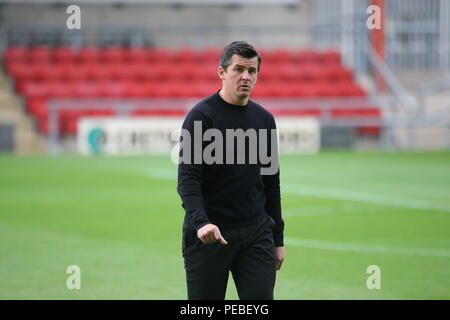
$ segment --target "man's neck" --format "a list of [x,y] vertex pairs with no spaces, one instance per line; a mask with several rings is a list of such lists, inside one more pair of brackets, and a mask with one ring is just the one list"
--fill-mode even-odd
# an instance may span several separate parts
[[225,91],[223,87],[219,92],[219,94],[223,100],[227,102],[228,103],[235,105],[243,106],[247,105],[249,98],[248,96],[241,99],[240,97],[234,97],[226,92],[226,89]]

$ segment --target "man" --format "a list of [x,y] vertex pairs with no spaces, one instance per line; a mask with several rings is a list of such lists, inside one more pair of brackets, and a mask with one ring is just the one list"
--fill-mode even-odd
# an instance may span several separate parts
[[[186,212],[183,227],[183,241],[182,248],[185,265],[188,294],[188,299],[224,299],[230,270],[240,299],[273,299],[276,271],[280,269],[285,257],[283,238],[284,223],[281,216],[280,189],[278,164],[275,171],[268,174],[261,173],[268,166],[259,159],[257,163],[249,161],[256,151],[256,144],[261,149],[266,146],[259,135],[257,143],[250,141],[250,133],[245,140],[245,155],[239,154],[243,149],[230,148],[230,144],[235,144],[235,136],[228,134],[233,130],[248,133],[252,130],[275,130],[276,126],[273,116],[259,105],[248,99],[256,83],[261,64],[261,58],[252,45],[242,41],[234,41],[223,49],[218,74],[222,81],[222,89],[199,102],[186,116],[182,129],[189,133],[189,139],[182,135],[181,141],[180,160],[188,154],[197,161],[180,161],[178,172],[178,192],[182,200],[182,205]],[[204,139],[199,147],[193,146],[194,136],[199,134],[204,138],[207,132],[212,129],[216,130],[215,139]],[[217,143],[213,163],[204,159],[198,160],[213,143]],[[276,139],[267,139],[267,147],[271,154],[277,158],[277,150]],[[223,144],[227,147],[221,156]],[[243,164],[239,159],[246,158]],[[223,137],[224,143],[218,143]]]

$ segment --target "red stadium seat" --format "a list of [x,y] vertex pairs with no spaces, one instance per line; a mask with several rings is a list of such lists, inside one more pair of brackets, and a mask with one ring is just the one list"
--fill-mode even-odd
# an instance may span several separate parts
[[63,122],[63,126],[62,131],[69,134],[74,135],[77,133],[78,117],[66,117],[68,118],[64,121]]
[[166,81],[168,82],[163,82],[159,84],[159,89],[156,94],[157,96],[162,97],[188,97],[191,95],[191,91],[193,91],[189,89],[189,84],[188,82],[178,81]]
[[95,68],[93,64],[78,64],[80,65],[73,64],[71,64],[66,65],[62,68],[63,72],[63,79],[66,79],[72,81],[83,81],[89,80],[94,78],[92,70]]
[[319,61],[319,55],[317,51],[316,50],[308,49],[303,49],[305,50],[301,50],[296,53],[296,59],[300,64],[305,65],[316,65]]
[[200,67],[193,64],[185,64],[187,65],[182,65],[178,67],[178,69],[179,73],[178,78],[183,80],[190,81],[201,79],[203,74],[197,70]]
[[340,65],[341,63],[341,57],[340,53],[336,50],[332,49],[328,49],[319,54],[319,55],[318,59],[320,64],[331,65]]
[[23,90],[23,94],[28,98],[34,98],[47,99],[49,95],[49,91],[48,84],[44,82],[30,81],[28,81],[24,86]]
[[48,112],[47,106],[47,102],[45,98],[33,98],[29,97],[31,98],[27,98],[27,102],[26,105],[27,111],[34,115],[38,117],[43,116],[47,116]]
[[318,97],[320,93],[320,88],[313,83],[307,82],[300,82],[295,86],[294,93],[295,95],[299,97],[309,98],[314,97]]
[[75,90],[73,86],[72,85],[68,85],[68,83],[64,83],[60,81],[53,81],[47,83],[48,94],[50,98],[51,97],[60,98],[75,97]]
[[29,66],[25,64],[14,64],[16,65],[11,65],[9,69],[10,74],[12,75],[15,81],[15,88],[18,92],[22,92],[24,84],[28,81],[33,80],[34,76],[34,70]]
[[336,89],[336,87],[326,82],[319,82],[314,84],[315,88],[316,87],[317,92],[317,96],[322,97],[329,97],[338,96],[338,92]]
[[39,80],[43,81],[47,79],[47,75],[53,67],[53,65],[49,63],[37,63],[39,64],[34,64],[29,66],[32,71],[32,79],[35,80]]
[[266,81],[270,81],[276,79],[280,79],[279,68],[277,65],[267,64],[263,64],[258,75],[258,81],[262,82]]
[[210,95],[214,93],[220,89],[220,82],[217,78],[216,81],[204,81],[206,80],[192,82],[187,84],[188,87],[190,92],[189,96],[192,97],[205,97]]
[[78,56],[79,54],[79,58],[82,63],[96,63],[100,61],[101,55],[101,49],[97,47],[84,47],[79,50]]
[[131,80],[135,78],[135,68],[130,67],[130,64],[124,63],[118,63],[114,64],[111,64],[106,68],[109,69],[110,77],[108,78],[121,81],[127,81]]
[[155,79],[160,81],[169,79],[176,78],[176,73],[177,71],[175,67],[169,63],[160,63],[154,66],[153,65],[154,76],[155,74]]
[[89,109],[85,109],[87,110],[81,115],[94,116],[111,116],[116,114],[117,113],[113,110],[109,108],[93,108]]
[[216,81],[220,79],[218,73],[218,64],[217,64],[213,62],[208,62],[198,65],[198,69],[196,71],[196,78],[203,81],[212,81],[216,80]]
[[174,51],[172,55],[172,62],[178,64],[193,64],[200,60],[200,56],[199,52],[193,49],[189,48],[181,48],[179,49]]
[[348,96],[365,97],[367,94],[365,90],[361,87],[356,84],[351,82],[346,82],[348,83],[337,84],[335,85],[339,88],[338,89],[342,96]]
[[380,117],[381,115],[381,111],[378,107],[372,106],[362,106],[360,107],[347,108],[339,107],[332,107],[331,110],[331,115],[334,117],[342,117],[363,116],[369,116]]
[[63,65],[56,64],[52,64],[46,65],[43,64],[38,66],[40,74],[40,79],[41,77],[43,81],[59,81],[65,78],[66,77],[67,67]]
[[88,69],[89,79],[94,79],[92,80],[99,81],[108,80],[112,78],[111,75],[111,70],[109,66],[110,65],[100,64],[91,64]]
[[148,84],[148,82],[136,81],[129,81],[125,83],[126,89],[126,93],[124,94],[128,97],[135,98],[141,98],[151,96],[153,95],[149,93]]
[[98,85],[97,87],[97,82],[91,81],[85,81],[81,80],[83,81],[79,81],[72,84],[76,96],[82,98],[89,98],[96,97],[100,96],[100,91]]
[[319,81],[323,78],[323,74],[321,68],[316,66],[310,65],[301,65],[303,66],[298,66],[298,68],[296,71],[296,77],[302,82],[315,82]]
[[181,116],[185,115],[185,110],[181,109],[170,109],[162,107],[163,108],[151,109],[136,109],[131,111],[132,116],[133,115],[142,116]]
[[293,63],[295,59],[295,55],[292,51],[292,50],[285,48],[282,48],[274,50],[273,55],[274,62],[277,63],[287,64],[291,64]]
[[322,117],[321,116],[321,110],[318,106],[317,108],[312,108],[292,109],[286,109],[288,108],[280,109],[276,109],[272,111],[272,114],[276,116],[310,116],[318,118]]
[[266,49],[262,49],[258,51],[262,59],[262,64],[263,66],[275,64],[277,60],[276,52],[273,50]]
[[206,63],[211,63],[216,65],[217,67],[219,64],[220,60],[221,50],[216,48],[206,48],[202,50],[199,53],[200,60]]
[[122,47],[118,46],[112,46],[110,47],[104,48],[104,49],[100,51],[100,58],[102,62],[111,63],[111,64],[124,62],[126,57],[126,49]]
[[[71,80],[73,76],[72,73],[75,68],[75,65],[70,63],[65,63],[63,64],[58,64],[54,65],[54,66],[57,71],[55,71],[55,76],[58,76],[58,80],[63,81],[69,81]],[[79,79],[81,78],[76,78],[75,76],[75,79]],[[80,68],[79,66],[77,69]]]
[[29,49],[25,47],[21,46],[8,46],[4,52],[4,58],[6,63],[11,64],[22,63],[26,63],[28,59],[29,55]]
[[266,86],[264,83],[264,82],[259,81],[256,85],[254,89],[253,88],[252,96],[255,97],[265,97],[267,93]]
[[172,62],[173,58],[173,51],[167,48],[159,47],[153,49],[151,55],[151,59],[154,63],[158,64],[162,63],[164,64],[168,64]]
[[145,47],[133,47],[131,48],[125,52],[125,58],[128,62],[133,63],[146,63],[150,61],[151,50]]
[[57,63],[62,64],[69,64],[76,63],[78,58],[78,52],[73,49],[72,47],[68,46],[60,46],[54,49],[54,58]]
[[152,81],[157,79],[158,78],[158,74],[156,69],[154,65],[146,64],[135,64],[130,66],[130,69],[132,69],[132,75],[133,73],[135,79],[137,80],[144,81]]
[[277,75],[277,78],[283,81],[292,81],[301,79],[301,72],[297,65],[291,63],[287,63],[281,64],[281,62],[278,66],[278,70],[273,74]]
[[154,97],[159,96],[159,94],[158,92],[160,88],[160,82],[158,81],[146,81],[140,84],[145,88],[145,95],[148,97]]
[[348,82],[353,81],[353,75],[352,71],[342,66],[338,65],[330,65],[328,66],[323,68],[323,72],[326,78],[327,79],[331,81],[344,81]]
[[30,49],[29,54],[29,58],[31,62],[35,64],[48,63],[52,62],[53,58],[54,58],[53,53],[54,53],[52,49],[50,47],[46,46],[35,46]]
[[294,96],[295,94],[294,87],[289,84],[290,83],[278,81],[274,81],[272,82],[268,82],[265,87],[265,89],[263,85],[265,92],[261,92],[259,93],[263,96],[284,97]]
[[98,92],[99,90],[99,95],[102,97],[125,97],[126,95],[127,89],[125,83],[118,81],[111,81],[107,80],[105,81],[101,81],[97,82]]

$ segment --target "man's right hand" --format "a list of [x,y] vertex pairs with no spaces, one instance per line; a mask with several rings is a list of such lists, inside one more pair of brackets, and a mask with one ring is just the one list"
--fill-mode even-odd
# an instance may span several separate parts
[[216,225],[212,224],[207,224],[199,229],[197,232],[198,239],[199,238],[203,243],[207,244],[208,243],[212,243],[217,241],[223,245],[227,245],[228,243],[222,236],[219,229]]

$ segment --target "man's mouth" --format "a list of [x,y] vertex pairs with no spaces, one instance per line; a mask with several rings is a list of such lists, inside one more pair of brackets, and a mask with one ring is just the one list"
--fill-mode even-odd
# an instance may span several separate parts
[[241,85],[238,87],[248,89],[251,87],[248,85]]

